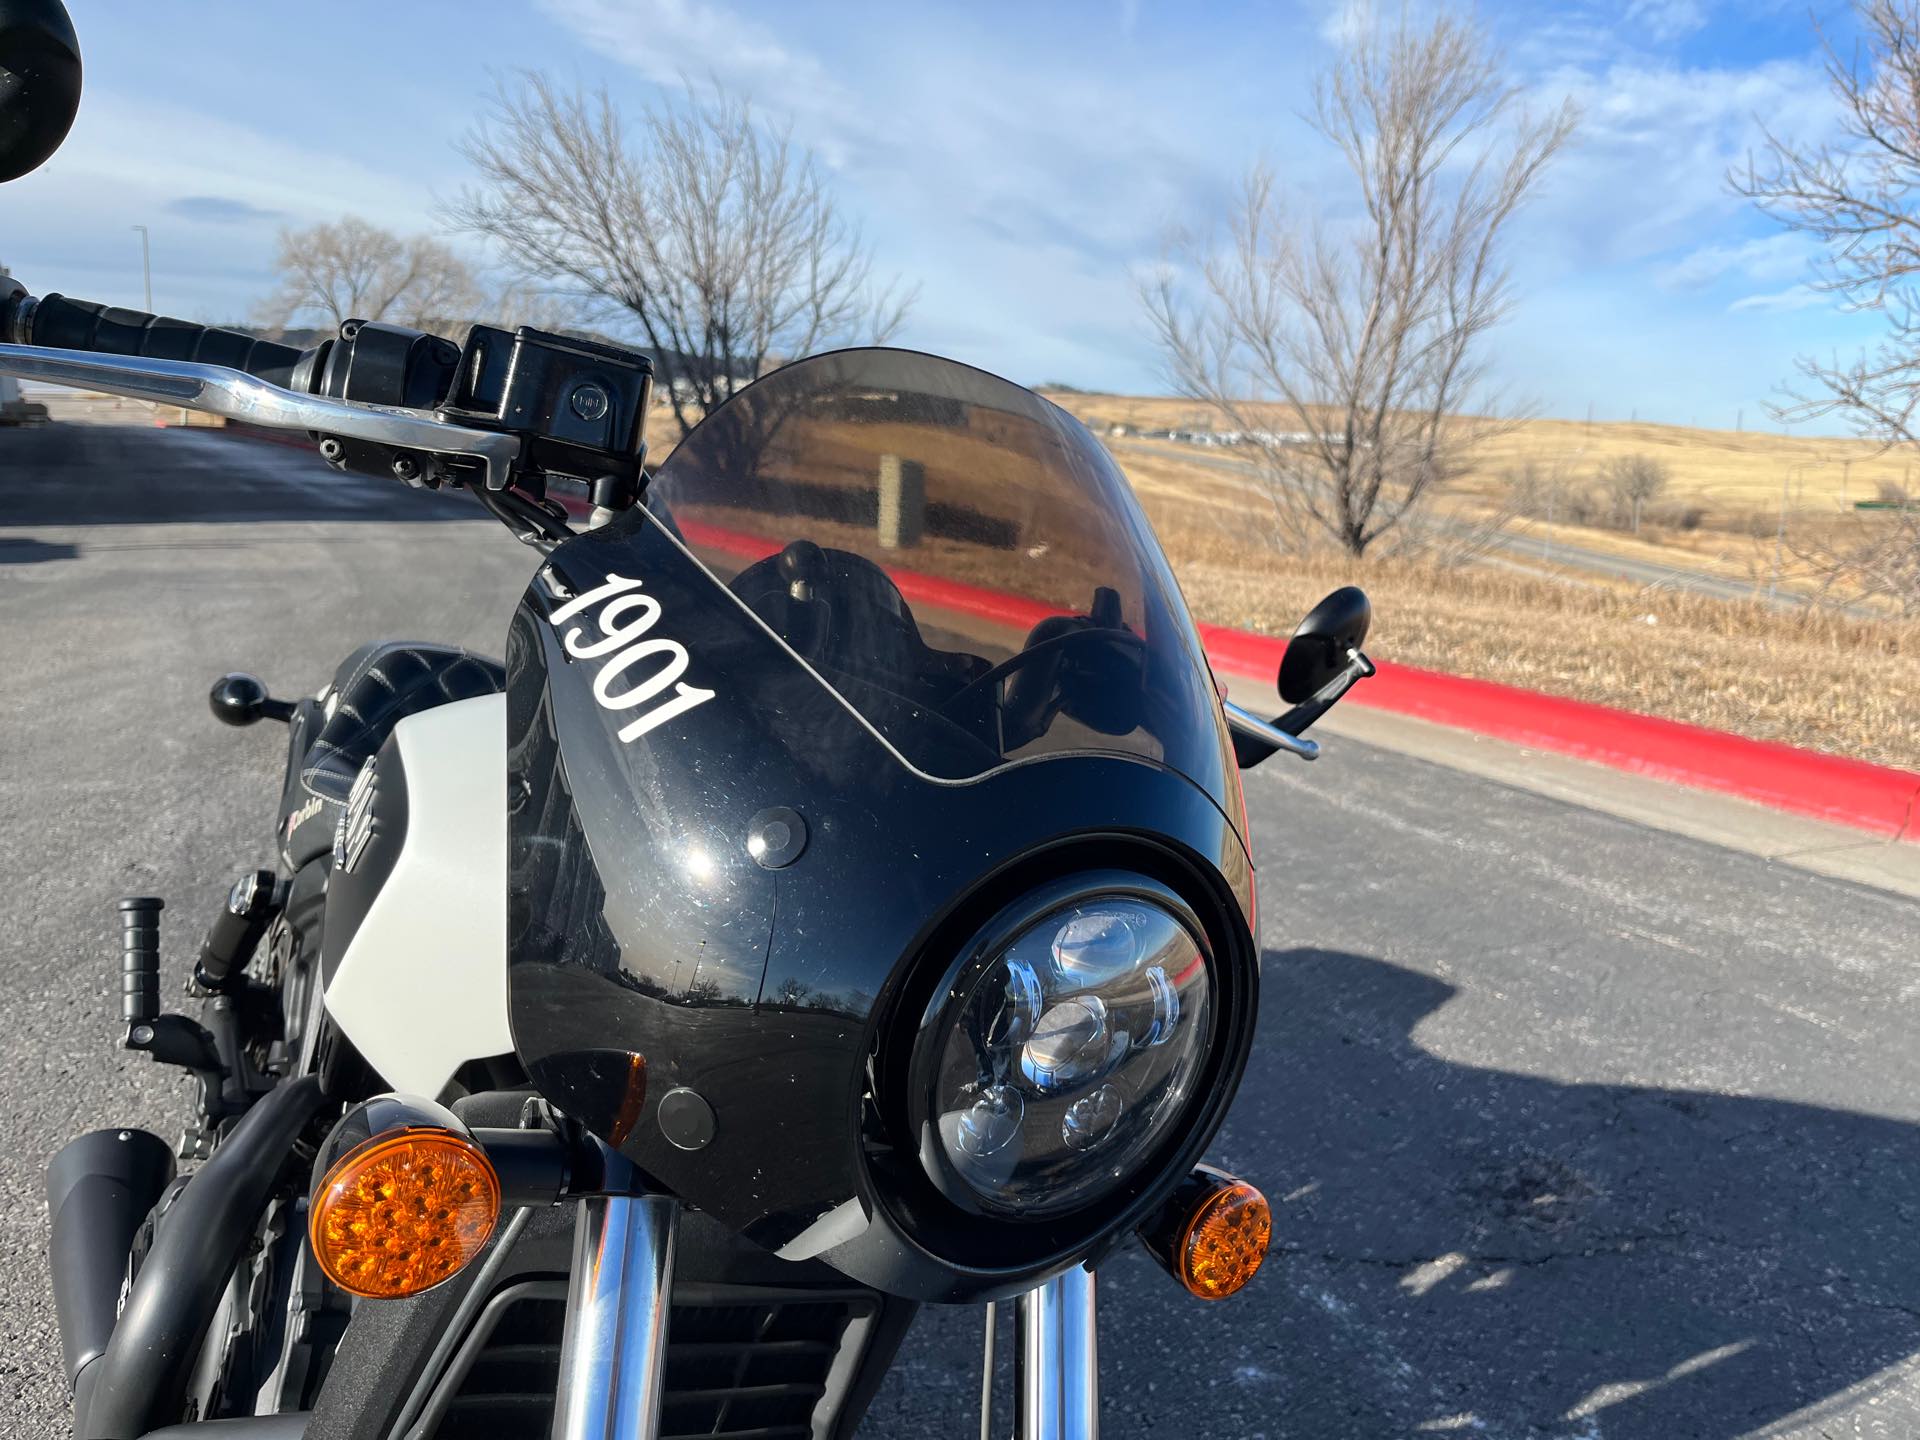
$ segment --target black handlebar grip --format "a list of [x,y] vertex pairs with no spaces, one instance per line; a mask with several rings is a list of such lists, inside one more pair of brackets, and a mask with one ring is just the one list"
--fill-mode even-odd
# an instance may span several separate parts
[[300,359],[302,351],[237,332],[71,299],[55,294],[39,299],[31,315],[31,345],[209,364],[236,369],[282,387],[290,387],[294,364]]
[[150,1023],[159,1013],[159,915],[165,904],[161,899],[148,897],[129,897],[118,902],[123,929],[122,982],[124,1020],[130,1024]]

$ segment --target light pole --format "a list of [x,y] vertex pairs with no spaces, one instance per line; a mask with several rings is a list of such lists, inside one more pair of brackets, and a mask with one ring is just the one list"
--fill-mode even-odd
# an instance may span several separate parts
[[143,278],[144,284],[145,306],[147,313],[153,313],[153,302],[151,280],[150,249],[148,229],[147,225],[137,224],[130,227],[140,233],[142,238]]

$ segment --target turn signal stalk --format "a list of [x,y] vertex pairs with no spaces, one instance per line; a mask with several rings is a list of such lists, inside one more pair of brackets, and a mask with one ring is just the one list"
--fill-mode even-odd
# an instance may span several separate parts
[[1145,1248],[1191,1295],[1204,1300],[1221,1300],[1241,1290],[1261,1267],[1271,1240],[1272,1224],[1269,1203],[1255,1186],[1204,1164],[1195,1168],[1161,1210],[1137,1232]]
[[442,1106],[411,1097],[385,1095],[361,1103],[343,1117],[326,1143],[321,1179],[311,1198],[309,1236],[317,1261],[329,1280],[353,1295],[370,1298],[401,1298],[419,1294],[452,1277],[480,1254],[498,1224],[502,1188],[494,1164],[459,1119]]

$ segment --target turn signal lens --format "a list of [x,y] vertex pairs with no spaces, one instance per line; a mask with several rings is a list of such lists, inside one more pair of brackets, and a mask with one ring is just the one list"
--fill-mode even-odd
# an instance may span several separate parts
[[1165,1205],[1137,1233],[1147,1251],[1194,1297],[1209,1300],[1223,1299],[1241,1290],[1261,1267],[1271,1242],[1272,1218],[1268,1202],[1255,1186],[1207,1165],[1198,1166],[1183,1179]]
[[452,1277],[480,1253],[498,1222],[501,1194],[497,1173],[484,1151],[468,1138],[445,1129],[407,1129],[373,1136],[345,1153],[326,1173],[312,1199],[309,1230],[313,1250],[327,1279],[353,1295],[370,1298],[400,1298],[419,1294]]
[[1243,1288],[1260,1268],[1271,1242],[1272,1222],[1269,1203],[1258,1189],[1242,1180],[1208,1195],[1191,1215],[1176,1252],[1176,1277],[1193,1296],[1209,1300],[1223,1299]]

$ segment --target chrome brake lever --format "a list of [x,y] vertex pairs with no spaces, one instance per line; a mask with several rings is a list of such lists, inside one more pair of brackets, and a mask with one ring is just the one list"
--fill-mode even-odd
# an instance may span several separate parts
[[314,431],[393,447],[475,459],[482,465],[487,490],[507,489],[521,454],[521,440],[517,435],[473,429],[437,420],[431,411],[366,405],[287,390],[234,369],[198,363],[0,343],[0,372],[27,379],[108,393],[159,404],[179,406],[271,428]]

